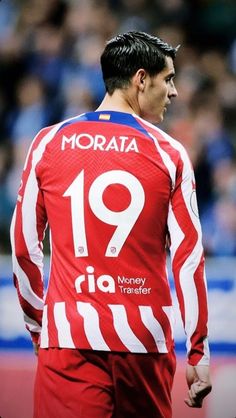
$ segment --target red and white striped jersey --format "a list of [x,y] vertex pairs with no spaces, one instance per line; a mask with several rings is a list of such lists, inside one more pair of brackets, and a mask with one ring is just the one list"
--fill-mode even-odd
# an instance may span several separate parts
[[[40,347],[64,347],[110,351],[125,351],[137,353],[157,352],[166,353],[173,344],[173,310],[166,266],[166,236],[170,235],[172,267],[179,304],[187,336],[187,348],[190,365],[208,364],[209,354],[207,339],[207,300],[201,232],[196,201],[194,176],[192,166],[182,145],[162,131],[135,115],[119,112],[90,112],[41,130],[33,141],[26,160],[11,228],[14,278],[27,327],[35,339],[40,334]],[[48,288],[44,295],[42,242],[47,224],[50,228],[51,264]]]

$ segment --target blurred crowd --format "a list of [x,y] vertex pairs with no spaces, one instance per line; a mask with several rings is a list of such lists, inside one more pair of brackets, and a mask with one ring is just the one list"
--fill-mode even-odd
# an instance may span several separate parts
[[1,0],[0,5],[0,209],[0,254],[10,252],[9,227],[14,207],[21,174],[27,150],[34,136],[42,127],[96,108],[104,94],[104,89],[99,61],[100,54],[106,41],[114,35],[127,30],[142,30],[157,35],[174,46],[181,45],[175,64],[176,74],[175,82],[179,95],[170,107],[165,120],[160,126],[187,148],[195,170],[199,208],[203,231],[203,241],[207,255],[220,256],[236,256],[236,4],[235,0],[121,0]]

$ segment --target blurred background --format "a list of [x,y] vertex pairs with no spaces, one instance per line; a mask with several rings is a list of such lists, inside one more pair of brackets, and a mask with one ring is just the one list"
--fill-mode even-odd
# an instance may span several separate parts
[[[174,46],[181,45],[175,62],[176,72],[175,82],[179,95],[170,108],[161,127],[185,146],[191,158],[195,170],[198,200],[207,264],[210,310],[210,330],[213,364],[214,392],[202,411],[191,411],[191,417],[212,418],[236,418],[235,384],[236,364],[236,142],[236,0],[17,0],[0,0],[0,248],[0,374],[0,417],[5,418],[30,418],[32,409],[32,392],[35,361],[31,353],[29,339],[24,327],[11,278],[9,228],[26,153],[34,136],[42,127],[96,108],[103,98],[104,90],[99,62],[100,54],[107,40],[118,33],[130,30],[143,30],[156,35]],[[186,389],[184,379],[184,334],[177,320],[176,337],[179,362],[174,393],[174,418],[188,418],[189,411],[182,403]]]

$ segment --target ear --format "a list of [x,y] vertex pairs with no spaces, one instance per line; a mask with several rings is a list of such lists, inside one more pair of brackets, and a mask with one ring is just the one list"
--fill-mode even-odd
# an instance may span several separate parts
[[137,70],[137,71],[133,77],[133,82],[136,87],[138,87],[139,90],[142,91],[144,90],[146,81],[147,73],[144,69],[140,68],[142,69]]

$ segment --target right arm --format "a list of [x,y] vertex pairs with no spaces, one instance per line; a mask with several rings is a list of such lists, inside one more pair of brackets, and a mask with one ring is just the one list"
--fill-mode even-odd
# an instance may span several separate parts
[[41,157],[40,148],[41,144],[50,129],[48,128],[41,131],[35,138],[27,155],[16,205],[11,224],[11,240],[13,269],[14,283],[17,290],[18,298],[23,312],[26,328],[30,332],[32,341],[37,347],[41,330],[44,301],[43,262],[43,242],[45,230],[47,226],[47,218],[44,203],[43,194],[39,186],[36,171],[37,164]]
[[193,170],[186,152],[180,145],[180,157],[176,177],[176,183],[172,193],[169,209],[168,220],[168,227],[171,243],[170,247],[172,267],[175,283],[176,291],[187,340],[187,349],[188,361],[186,375],[189,391],[188,398],[186,401],[187,405],[193,407],[201,407],[202,399],[211,391],[211,386],[209,374],[209,361],[208,330],[207,326],[208,316],[207,295],[205,273],[205,262],[202,244],[202,240],[201,227],[199,219],[196,198],[195,182]]

